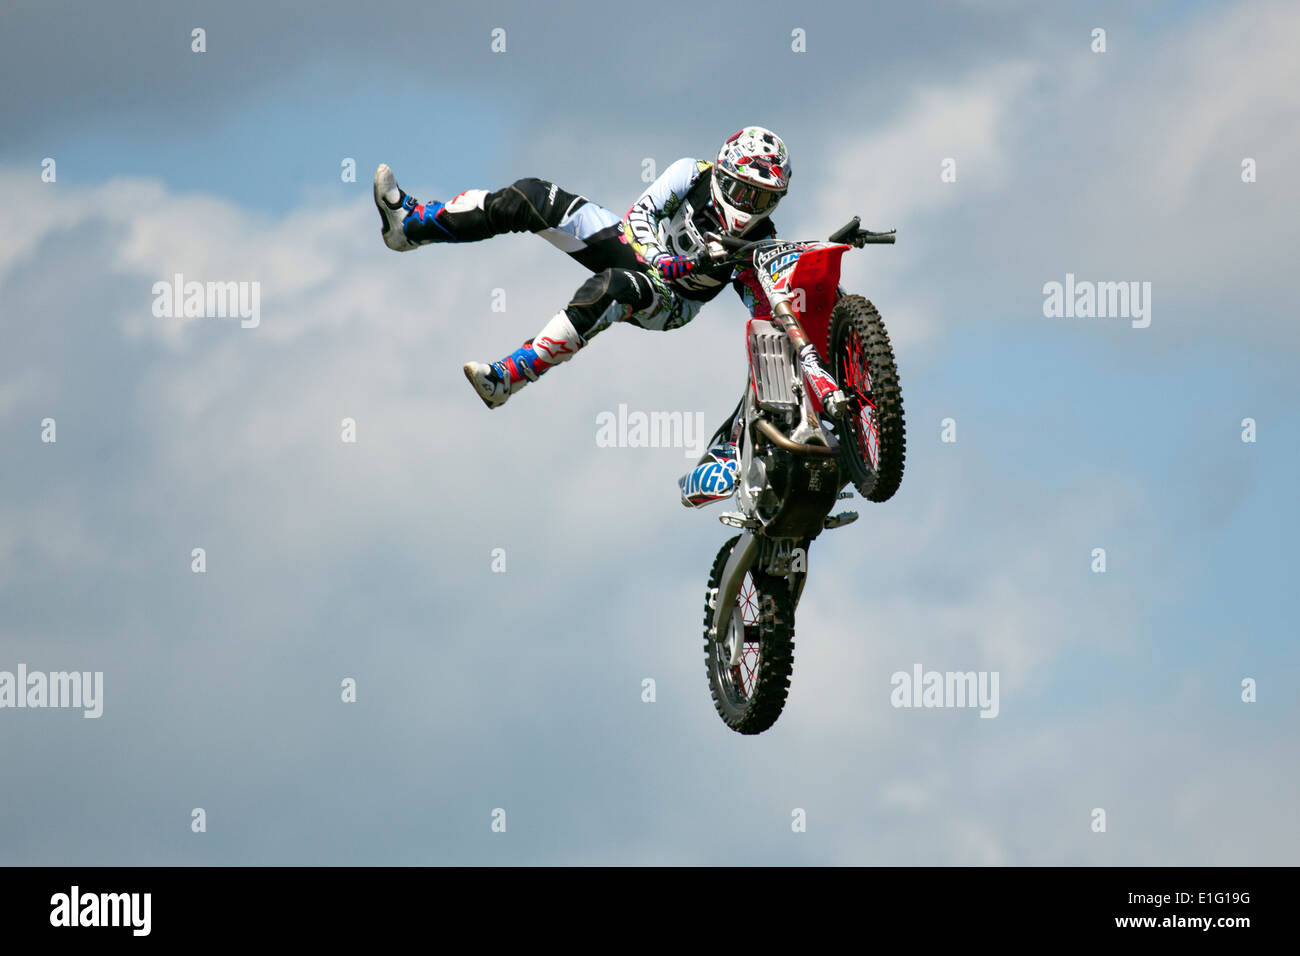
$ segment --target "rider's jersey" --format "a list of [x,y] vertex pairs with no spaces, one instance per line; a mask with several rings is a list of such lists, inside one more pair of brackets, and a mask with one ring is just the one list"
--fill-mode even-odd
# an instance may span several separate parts
[[[642,262],[651,265],[662,256],[698,256],[705,252],[707,241],[703,238],[706,232],[723,233],[724,227],[712,203],[711,188],[713,163],[684,157],[675,162],[638,198],[623,219],[624,238]],[[684,298],[700,301],[712,300],[733,278],[733,267],[724,265],[689,273],[668,283],[672,289]],[[775,228],[768,217],[758,221],[745,236],[746,241],[775,235]]]

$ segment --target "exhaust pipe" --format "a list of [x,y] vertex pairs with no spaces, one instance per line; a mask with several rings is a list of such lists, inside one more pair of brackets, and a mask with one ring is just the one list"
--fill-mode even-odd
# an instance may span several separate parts
[[838,450],[827,446],[807,444],[794,441],[786,436],[772,423],[766,419],[759,418],[755,423],[759,432],[776,446],[788,452],[805,456],[831,458],[837,457]]

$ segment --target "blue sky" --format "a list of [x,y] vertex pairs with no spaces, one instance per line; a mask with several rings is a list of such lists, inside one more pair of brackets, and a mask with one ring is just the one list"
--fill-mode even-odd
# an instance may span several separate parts
[[[759,3],[743,21],[667,4],[657,25],[570,3],[546,7],[319,4],[310,19],[255,4],[173,4],[161,17],[16,5],[0,38],[0,436],[0,668],[104,670],[105,714],[94,722],[69,712],[0,710],[0,757],[14,782],[0,816],[2,863],[287,863],[1294,864],[1298,663],[1291,609],[1298,438],[1293,265],[1298,230],[1296,12],[1283,3],[1098,5],[1082,10],[993,1],[798,9]],[[856,213],[900,242],[846,256],[844,284],[877,302],[895,340],[909,426],[908,471],[897,497],[817,540],[799,616],[792,698],[776,728],[756,740],[730,734],[712,712],[698,644],[702,589],[725,529],[676,501],[682,450],[596,447],[596,417],[619,406],[723,416],[743,381],[740,303],[720,297],[689,327],[664,335],[614,327],[566,366],[490,415],[464,385],[460,362],[496,358],[536,331],[583,279],[583,270],[529,235],[395,256],[380,243],[368,178],[382,160],[422,199],[540,174],[620,211],[641,189],[642,160],[711,155],[734,127],[758,122],[782,133],[794,158],[792,190],[775,217],[784,235],[816,238]],[[174,274],[263,283],[262,325],[152,317],[150,286]],[[1000,672],[1001,714],[891,709],[889,675],[913,667]],[[1043,317],[1042,286],[1065,277],[1153,283],[1153,323]],[[357,445],[338,441],[341,418],[359,421]],[[189,52],[191,27],[207,28],[208,53]],[[1107,548],[1107,574],[1089,572],[1091,548]],[[358,703],[338,700],[343,676],[358,680]],[[1091,808],[1107,808],[1109,832],[1090,832]],[[191,574],[190,549],[207,549],[208,572]],[[39,442],[44,417],[58,419],[58,443]],[[1242,678],[1258,680],[1258,703],[1240,702]],[[790,833],[794,807],[809,811],[808,833]],[[208,833],[189,831],[192,808],[208,811]],[[1108,53],[1089,50],[1094,26],[1108,30]],[[494,807],[508,810],[507,834],[488,829]],[[339,181],[342,158],[356,159],[358,183]],[[1245,156],[1258,160],[1259,182],[1240,182]],[[1258,421],[1258,442],[1240,442],[1242,418]],[[507,53],[488,49],[495,26],[507,29]],[[58,181],[40,182],[43,157],[57,159]],[[957,183],[939,181],[944,158],[957,159]],[[657,680],[658,702],[641,702],[643,678]],[[807,31],[807,53],[790,51],[792,29]],[[490,571],[494,547],[508,553],[506,574]],[[938,440],[950,416],[959,441]]]

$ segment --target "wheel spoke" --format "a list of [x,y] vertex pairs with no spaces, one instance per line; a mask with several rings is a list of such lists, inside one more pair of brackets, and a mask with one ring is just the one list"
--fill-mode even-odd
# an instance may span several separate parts
[[867,403],[860,409],[856,423],[862,448],[867,459],[867,463],[873,472],[878,469],[879,458],[879,436],[875,418],[875,407]]
[[745,696],[750,698],[758,682],[758,668],[760,656],[760,651],[758,643],[747,642],[742,657],[742,662],[745,671],[743,684]]
[[880,457],[879,436],[876,409],[871,393],[871,376],[870,365],[860,336],[856,330],[850,330],[846,340],[841,370],[841,376],[845,387],[857,400],[858,411],[853,424],[853,434],[859,457],[868,470],[874,473],[878,470]]
[[739,663],[733,670],[734,688],[740,696],[747,699],[751,697],[757,683],[758,663],[760,652],[757,635],[761,626],[757,591],[751,574],[747,572],[743,580],[737,598],[736,612],[740,617],[743,625],[737,637],[742,643]]

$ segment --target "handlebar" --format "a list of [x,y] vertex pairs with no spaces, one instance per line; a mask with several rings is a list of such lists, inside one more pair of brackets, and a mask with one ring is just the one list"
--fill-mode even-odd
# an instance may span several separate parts
[[894,244],[896,236],[896,229],[883,232],[875,232],[860,228],[860,217],[854,216],[845,226],[831,234],[828,238],[829,242],[851,244],[858,248],[866,244]]
[[754,241],[747,241],[728,235],[722,235],[717,239],[721,245],[735,252],[744,249],[746,250],[757,245],[760,240]]
[[[867,244],[894,244],[896,239],[896,230],[876,232],[860,228],[860,217],[854,216],[849,223],[832,233],[828,238],[828,242],[850,244],[857,248]],[[722,235],[717,238],[719,244],[734,253],[722,262],[732,261],[739,262],[747,258],[749,252],[764,240],[747,241],[727,235]]]

